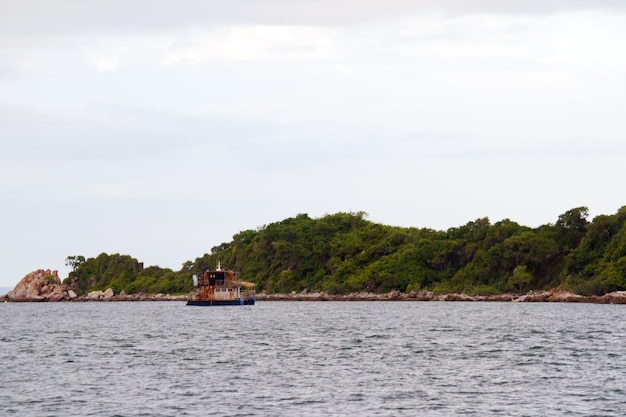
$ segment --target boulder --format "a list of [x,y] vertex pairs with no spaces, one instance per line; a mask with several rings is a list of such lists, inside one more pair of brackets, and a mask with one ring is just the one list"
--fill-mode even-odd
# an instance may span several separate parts
[[103,298],[104,298],[104,292],[102,291],[92,291],[87,294],[87,299],[90,300],[99,300]]
[[402,293],[400,291],[396,290],[393,290],[388,293],[388,299],[391,300],[398,300],[402,297]]
[[555,291],[550,294],[547,299],[548,302],[581,302],[585,301],[585,297],[580,295],[575,294],[571,292],[563,291]]
[[450,294],[446,294],[443,299],[443,301],[474,301],[474,298],[466,294],[452,293]]
[[610,304],[626,304],[626,291],[619,291],[617,292],[607,293],[601,297],[601,303]]
[[109,288],[103,293],[103,297],[106,298],[110,298],[114,296],[115,295],[113,290],[110,288]]
[[56,302],[64,300],[66,297],[66,293],[60,292],[54,292],[52,293],[46,297],[46,301],[51,302]]
[[520,296],[512,301],[519,302],[547,302],[550,296],[554,295],[554,292],[543,291],[535,292],[531,291],[525,295]]
[[69,299],[73,300],[73,299],[77,298],[77,294],[72,290],[68,290],[67,292]]
[[493,301],[508,302],[512,301],[515,297],[513,294],[505,293],[506,294],[501,294],[488,297],[486,301]]
[[23,277],[13,290],[8,292],[5,297],[9,301],[43,301],[47,299],[52,292],[54,292],[57,287],[61,287],[61,282],[57,271],[39,269],[30,273]]
[[420,301],[432,301],[436,298],[433,292],[423,290],[418,293],[415,299],[415,300]]

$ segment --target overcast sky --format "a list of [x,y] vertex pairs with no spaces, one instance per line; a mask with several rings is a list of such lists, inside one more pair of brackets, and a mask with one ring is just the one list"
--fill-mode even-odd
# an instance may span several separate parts
[[179,270],[183,262],[197,258],[238,233],[305,212],[314,218],[340,211],[366,211],[372,221],[393,225],[447,229],[486,216],[493,222],[507,218],[532,227],[555,222],[559,214],[577,206],[589,206],[591,216],[615,213],[626,201],[622,166],[626,158],[626,3],[622,1],[386,0],[157,1],[0,0],[0,286],[14,286],[26,273],[41,268],[59,269],[62,279],[69,273],[63,262],[68,255],[94,257],[102,252],[128,254],[145,263]]

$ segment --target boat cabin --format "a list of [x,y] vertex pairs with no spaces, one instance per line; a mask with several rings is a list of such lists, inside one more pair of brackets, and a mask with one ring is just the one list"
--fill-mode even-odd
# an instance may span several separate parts
[[239,281],[235,280],[235,272],[223,268],[219,262],[215,270],[206,271],[199,276],[193,275],[193,282],[196,292],[192,299],[188,300],[188,305],[229,305],[234,304],[238,305],[245,304],[254,304],[255,298],[255,284],[249,282]]

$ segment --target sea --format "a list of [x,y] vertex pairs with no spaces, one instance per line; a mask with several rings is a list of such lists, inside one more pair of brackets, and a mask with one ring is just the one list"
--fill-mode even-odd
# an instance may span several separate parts
[[626,416],[626,305],[548,303],[414,302],[258,302],[255,306],[191,307],[182,302],[93,302],[85,303],[0,303],[0,416],[424,416]]

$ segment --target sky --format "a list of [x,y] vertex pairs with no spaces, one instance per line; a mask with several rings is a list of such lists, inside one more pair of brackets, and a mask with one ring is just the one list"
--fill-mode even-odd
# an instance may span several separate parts
[[370,0],[164,1],[0,0],[0,286],[12,287],[26,274],[39,268],[57,270],[62,279],[70,272],[64,261],[70,255],[94,257],[103,252],[127,254],[146,264],[177,270],[243,230],[254,229],[304,212],[315,218],[338,212],[367,212],[369,220],[388,225],[446,230],[486,216],[494,223],[506,218],[531,227],[556,222],[559,215],[574,207],[587,206],[591,216],[614,213],[626,203],[621,167],[626,158],[626,3],[621,0],[532,0],[503,2],[499,0]]

